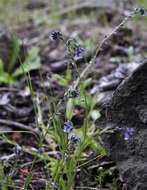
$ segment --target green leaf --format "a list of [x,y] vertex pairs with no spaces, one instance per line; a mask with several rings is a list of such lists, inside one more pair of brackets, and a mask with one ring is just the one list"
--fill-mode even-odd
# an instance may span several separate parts
[[103,147],[102,146],[98,146],[97,149],[98,154],[102,155],[103,153],[105,156],[106,153]]
[[24,190],[26,190],[29,184],[32,177],[32,171],[30,171],[25,181],[24,186]]
[[134,52],[134,50],[133,46],[130,46],[127,51],[128,53],[128,57],[129,57],[133,56]]
[[3,63],[1,59],[0,60],[0,73],[4,72],[3,71]]
[[16,190],[14,183],[10,176],[7,177],[8,181],[8,184],[12,186],[14,189],[15,190]]
[[19,146],[19,144],[18,144],[14,141],[9,140],[4,134],[2,137],[8,144],[11,144],[15,146]]
[[50,130],[49,132],[54,140],[60,145],[61,144],[61,140],[59,135],[54,131],[52,131]]
[[17,57],[18,59],[19,51],[19,44],[17,36],[14,36],[13,39],[13,46],[10,58],[8,65],[8,72],[10,72],[16,63]]
[[5,183],[6,183],[6,177],[4,171],[4,167],[1,160],[0,161],[0,186]]
[[[28,72],[32,70],[34,70],[40,68],[40,57],[38,56],[39,48],[37,47],[33,48],[29,53],[29,54],[26,59],[24,63],[23,64],[23,70],[21,65],[18,69],[17,67],[16,71],[11,75],[14,77],[16,77],[20,75]],[[24,68],[24,72],[23,71]]]
[[1,185],[2,190],[8,190],[7,187],[2,184],[2,187]]
[[3,72],[1,73],[0,74],[0,83],[3,83],[8,84],[10,80],[10,77],[8,73]]
[[77,104],[81,106],[90,110],[92,110],[95,104],[95,98],[91,96],[88,92],[85,91],[87,90],[83,90],[82,93],[80,90],[80,99],[77,100]]
[[92,110],[90,113],[91,116],[94,121],[100,117],[100,112],[97,110]]
[[83,131],[83,135],[85,141],[88,134],[88,123],[87,119],[88,118],[84,119]]
[[73,115],[73,112],[75,104],[74,100],[70,99],[69,99],[66,106],[66,116],[68,120],[71,120]]
[[0,75],[0,83],[9,84],[16,85],[17,83],[17,82],[13,77],[12,78],[10,74],[9,76],[9,74],[5,72],[1,72]]
[[81,88],[84,89],[90,85],[92,81],[92,78],[89,78],[85,80],[82,85]]
[[89,141],[89,145],[92,149],[93,150],[96,152],[97,151],[98,143],[95,138],[92,137],[90,143]]
[[94,134],[94,136],[95,136],[100,133],[100,129],[97,129]]
[[68,86],[68,83],[66,79],[63,79],[65,78],[57,74],[53,74],[53,77],[57,78],[63,85]]
[[65,181],[64,181],[62,176],[60,176],[60,185],[62,188],[62,190],[67,190]]
[[71,78],[71,71],[68,70],[66,74],[66,80],[70,80]]

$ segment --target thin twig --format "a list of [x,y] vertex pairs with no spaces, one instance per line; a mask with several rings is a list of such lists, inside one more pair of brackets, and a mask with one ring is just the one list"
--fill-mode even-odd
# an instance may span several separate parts
[[0,87],[0,91],[6,91],[15,92],[19,92],[20,90],[16,88],[11,88],[13,87],[9,88],[11,87]]
[[1,119],[0,118],[0,123],[3,124],[7,125],[12,127],[13,126],[18,128],[22,130],[25,130],[35,132],[33,133],[38,134],[37,130],[32,128],[31,126],[27,126],[21,123],[9,120]]
[[8,162],[8,160],[13,158],[17,155],[14,153],[10,155],[5,155],[1,157],[1,160],[5,162]]
[[76,167],[79,168],[88,164],[93,161],[97,159],[100,159],[104,157],[106,155],[102,154],[103,155],[99,155],[89,160],[78,166]]
[[85,189],[89,190],[87,189],[92,190],[101,190],[98,188],[89,187],[85,187],[83,186],[84,187],[77,186],[74,188],[79,189]]

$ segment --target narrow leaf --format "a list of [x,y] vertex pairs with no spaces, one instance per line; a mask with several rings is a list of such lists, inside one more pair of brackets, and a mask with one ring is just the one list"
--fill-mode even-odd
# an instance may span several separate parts
[[[14,77],[16,77],[20,75],[28,72],[32,70],[34,70],[40,68],[40,57],[38,56],[39,48],[36,47],[34,48],[30,51],[28,56],[23,64],[23,70],[21,66],[18,68],[16,70],[12,75]],[[24,68],[24,72],[23,71]]]
[[14,36],[13,39],[13,46],[10,58],[8,65],[8,72],[10,72],[16,63],[17,57],[18,59],[19,49],[19,44],[17,36]]
[[54,74],[53,77],[57,78],[63,85],[67,86],[68,84],[67,80],[65,79],[61,76],[57,74]]
[[66,116],[68,120],[71,120],[73,115],[74,105],[75,105],[74,101],[71,100],[73,99],[69,99],[66,106]]
[[32,171],[30,171],[29,174],[26,179],[24,185],[24,190],[26,190],[29,184],[32,177]]

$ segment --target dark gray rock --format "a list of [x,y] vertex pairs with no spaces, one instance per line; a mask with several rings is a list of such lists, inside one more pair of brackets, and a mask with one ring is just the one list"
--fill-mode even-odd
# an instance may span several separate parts
[[120,64],[116,69],[106,76],[103,77],[99,79],[98,84],[99,82],[99,85],[91,89],[90,94],[92,94],[92,95],[96,93],[97,92],[103,92],[113,90],[115,90],[117,87],[122,81],[123,80],[131,74],[139,65],[140,64],[133,62],[135,63],[128,63]]
[[101,112],[101,118],[97,122],[97,126],[103,130],[102,139],[103,145],[107,153],[116,164],[122,176],[125,183],[127,184],[128,190],[147,190],[147,58],[143,63],[125,79],[121,82],[107,102],[103,106]]

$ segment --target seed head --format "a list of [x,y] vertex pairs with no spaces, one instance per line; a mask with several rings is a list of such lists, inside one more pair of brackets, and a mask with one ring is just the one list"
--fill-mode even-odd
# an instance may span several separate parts
[[62,33],[58,31],[52,31],[49,36],[50,39],[52,40],[56,40],[63,39]]
[[144,6],[140,8],[139,11],[141,15],[142,16],[146,16],[146,14],[147,14],[145,9]]
[[74,152],[77,148],[78,147],[72,144],[69,144],[68,148],[70,152],[70,153],[74,153]]

